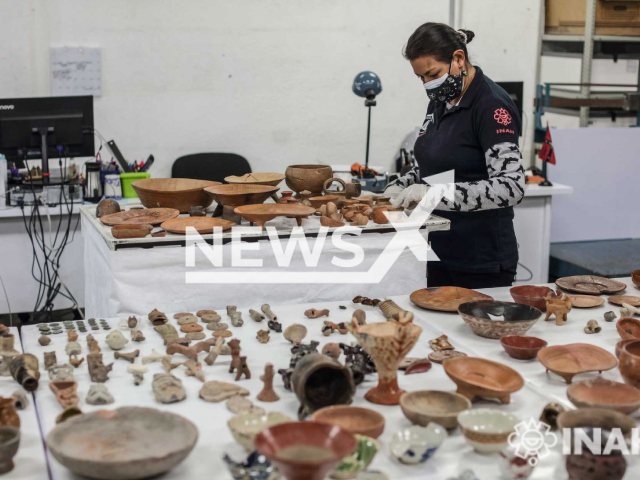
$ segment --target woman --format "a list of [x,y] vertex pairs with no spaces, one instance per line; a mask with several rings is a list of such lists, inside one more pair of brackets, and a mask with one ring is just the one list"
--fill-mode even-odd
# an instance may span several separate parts
[[520,120],[516,107],[506,92],[469,61],[467,45],[474,37],[474,33],[466,30],[455,30],[445,24],[427,23],[418,28],[409,38],[404,55],[410,62],[415,74],[423,83],[430,101],[425,119],[414,147],[418,166],[388,186],[385,192],[394,198],[394,205],[410,208],[423,198],[429,187],[420,179],[454,169],[455,175],[455,197],[453,201],[444,198],[436,208],[435,214],[451,220],[451,231],[435,233],[429,237],[432,249],[441,261],[427,262],[427,286],[457,286],[469,288],[486,288],[512,285],[515,277],[518,259],[518,249],[513,224],[514,208],[524,197],[525,180],[518,143]]

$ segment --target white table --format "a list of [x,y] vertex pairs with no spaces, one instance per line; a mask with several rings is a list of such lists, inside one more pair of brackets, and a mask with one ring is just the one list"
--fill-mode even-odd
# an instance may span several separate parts
[[[225,470],[221,457],[225,452],[239,459],[245,452],[234,441],[225,423],[232,415],[223,404],[206,403],[197,396],[202,383],[192,377],[186,377],[182,368],[173,371],[183,382],[188,394],[186,401],[164,406],[155,402],[151,388],[152,374],[164,371],[158,363],[151,364],[142,385],[135,386],[131,375],[126,371],[129,363],[118,359],[106,385],[117,401],[108,408],[129,405],[154,407],[184,415],[195,423],[201,432],[198,443],[186,461],[164,478],[212,479],[211,473]],[[525,388],[514,394],[508,406],[489,401],[476,402],[473,408],[488,407],[515,414],[523,420],[537,419],[547,402],[558,401],[569,407],[564,381],[552,374],[547,375],[543,366],[536,361],[523,362],[512,359],[504,353],[497,340],[489,340],[475,336],[458,315],[424,310],[412,306],[407,295],[392,297],[399,305],[415,312],[415,322],[423,328],[422,337],[409,355],[419,357],[426,356],[430,351],[428,340],[446,333],[456,348],[472,356],[481,356],[509,365],[522,373],[526,383]],[[389,455],[389,440],[399,429],[411,426],[398,407],[374,405],[364,400],[366,391],[377,383],[376,376],[372,374],[357,390],[353,404],[368,407],[383,413],[386,419],[385,431],[379,439],[382,448],[370,468],[384,471],[393,479],[447,478],[467,468],[473,469],[481,480],[498,478],[497,457],[477,455],[467,446],[458,429],[454,431],[431,460],[421,466],[404,466]],[[254,398],[263,386],[259,378],[267,361],[273,363],[276,369],[288,367],[291,345],[279,334],[272,333],[270,342],[264,346],[255,339],[256,331],[266,328],[265,322],[258,324],[248,318],[248,308],[258,309],[260,305],[252,302],[239,305],[245,319],[244,327],[230,327],[247,357],[253,379],[238,382],[251,391],[250,400],[270,411],[280,411],[295,418],[299,403],[294,394],[284,389],[280,376],[274,381],[275,389],[282,400],[269,404],[261,403]],[[546,339],[550,345],[580,342],[596,344],[612,352],[618,339],[614,323],[605,323],[601,315],[606,311],[619,309],[607,304],[592,310],[574,309],[569,315],[569,323],[562,327],[540,320],[528,333]],[[293,323],[303,323],[310,332],[304,341],[319,340],[321,349],[325,343],[351,341],[353,337],[336,334],[325,338],[320,332],[323,319],[308,320],[302,313],[309,307],[330,308],[330,320],[336,322],[350,320],[352,310],[360,306],[347,301],[341,302],[318,302],[293,305],[271,305],[285,327]],[[439,365],[434,364],[430,372],[409,376],[399,375],[399,385],[409,391],[425,389],[454,390],[455,386]],[[61,410],[48,386],[48,378],[43,378],[36,394],[44,435],[54,427],[55,418]],[[536,479],[567,480],[559,444],[542,460],[531,478]],[[66,339],[63,335],[54,336],[51,345],[43,348],[37,344],[38,331],[34,325],[22,328],[25,349],[42,359],[42,352],[56,349],[59,359],[64,358]],[[146,340],[140,344],[129,343],[122,352],[129,352],[139,348],[143,357],[154,349],[162,352],[162,341],[145,317],[139,317]],[[228,373],[229,357],[221,357],[213,366],[203,365],[206,379],[233,382],[234,376]],[[75,372],[79,383],[80,407],[84,412],[105,408],[86,405],[85,398],[90,382],[85,361]],[[101,330],[93,336],[98,340],[106,363],[111,363],[113,354],[105,342],[106,332]],[[596,317],[604,329],[599,335],[587,335],[582,331],[587,320]],[[75,478],[52,458],[51,465],[54,479]],[[633,457],[628,459],[627,479],[636,478],[640,470],[640,461]],[[498,300],[511,300],[507,287],[483,290]],[[368,322],[383,321],[383,315],[374,307],[365,307]],[[210,308],[218,310],[227,322],[224,303],[212,302]],[[618,369],[603,373],[605,378],[622,381]],[[627,279],[623,279],[629,286],[628,295],[640,295],[640,291]],[[576,376],[576,381],[597,377],[595,373]],[[86,334],[81,334],[79,340],[86,355]],[[113,318],[108,321],[115,329],[121,319]],[[225,474],[219,473],[214,478],[231,478]],[[346,305],[348,310],[339,310],[338,305]],[[170,314],[170,323],[177,325]]]
[[[4,476],[8,479],[33,480],[41,480],[49,477],[46,455],[42,439],[34,397],[31,393],[25,392],[29,403],[26,409],[17,411],[21,421],[20,432],[21,436],[19,449],[13,460],[15,465],[13,470]],[[0,397],[8,398],[16,391],[25,390],[10,376],[0,376]],[[10,331],[15,337],[14,348],[22,354],[23,350],[17,328],[10,326]]]

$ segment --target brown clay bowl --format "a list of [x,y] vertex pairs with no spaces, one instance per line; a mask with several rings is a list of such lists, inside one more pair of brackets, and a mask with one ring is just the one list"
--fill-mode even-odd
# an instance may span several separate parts
[[538,360],[546,369],[562,377],[567,384],[571,384],[574,376],[578,374],[597,371],[600,372],[610,370],[616,367],[617,361],[613,355],[600,347],[588,344],[577,343],[567,345],[544,347],[538,354]]
[[309,197],[309,201],[314,208],[319,209],[322,205],[326,205],[330,202],[336,203],[338,201],[339,197],[335,195],[325,195],[321,196]]
[[640,287],[640,269],[636,270],[634,270],[631,275],[632,281],[637,287]]
[[578,408],[601,408],[613,410],[625,414],[631,414],[640,408],[640,390],[632,386],[622,383],[615,382],[601,378],[579,382],[571,385],[567,390],[567,395],[570,401]]
[[251,173],[248,173],[242,176],[229,176],[224,179],[228,184],[244,184],[276,186],[285,178],[285,175],[279,173],[267,172],[255,172]]
[[334,425],[312,421],[282,423],[262,430],[256,437],[254,443],[256,450],[270,460],[287,480],[321,480],[345,457],[349,456],[356,450],[357,444],[356,437],[351,433]]
[[457,357],[444,360],[443,365],[445,372],[458,387],[457,393],[466,397],[473,402],[477,397],[494,398],[505,404],[510,403],[510,395],[524,387],[524,380],[518,372],[505,365],[485,359],[473,357]]
[[624,414],[609,409],[597,408],[578,408],[580,409],[564,411],[557,417],[557,424],[560,431],[566,428],[570,429],[587,428],[599,428],[609,430],[616,428],[620,429],[625,437],[631,434],[632,429],[635,428],[635,421],[630,417]]
[[286,184],[289,188],[297,193],[307,190],[316,195],[321,195],[325,181],[333,177],[333,172],[331,167],[326,165],[307,165],[294,165],[288,166],[285,172],[285,180]]
[[212,204],[213,198],[204,191],[205,188],[221,184],[217,182],[192,179],[174,178],[151,178],[134,181],[132,185],[143,205],[148,208],[173,208],[178,210],[182,213],[187,213],[192,206],[200,206],[207,207]]
[[205,192],[211,196],[217,202],[225,206],[235,207],[243,205],[254,204],[261,204],[280,189],[266,185],[244,184],[225,184],[205,188]]
[[617,321],[616,326],[618,332],[620,336],[623,340],[640,340],[640,321],[636,319],[628,317],[624,317]]
[[621,349],[619,366],[619,370],[624,382],[627,384],[640,389],[640,340],[633,340],[625,344]]
[[625,340],[621,340],[616,344],[615,351],[616,356],[619,361],[622,351],[623,347],[627,344],[638,340],[636,339],[629,339]]
[[[524,335],[538,320],[542,314],[540,310],[531,306],[517,303],[488,300],[482,300],[463,303],[458,308],[459,314],[476,335],[486,338],[497,339],[509,335]],[[503,318],[492,319],[490,315]]]
[[500,338],[500,342],[507,354],[513,358],[521,360],[528,360],[535,359],[539,351],[548,345],[546,341],[536,337],[515,335],[505,336]]
[[374,410],[362,407],[338,405],[323,408],[316,411],[312,416],[312,420],[337,426],[351,433],[363,435],[376,439],[383,433],[385,425],[385,420],[384,416]]
[[404,393],[400,400],[400,406],[406,418],[415,424],[425,427],[432,422],[436,423],[447,429],[454,429],[457,425],[457,418],[459,413],[472,408],[472,403],[468,398],[453,392],[430,390],[424,390]]
[[510,290],[511,295],[514,301],[521,304],[529,305],[538,309],[544,313],[546,310],[546,305],[545,298],[547,293],[552,292],[551,288],[545,286],[525,285],[512,287]]

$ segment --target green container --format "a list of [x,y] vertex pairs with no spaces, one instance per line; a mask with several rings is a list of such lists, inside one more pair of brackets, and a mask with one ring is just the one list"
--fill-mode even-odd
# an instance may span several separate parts
[[132,186],[132,182],[137,180],[150,178],[150,173],[146,172],[133,172],[129,173],[121,173],[120,175],[122,191],[123,198],[136,198],[138,197],[135,191]]

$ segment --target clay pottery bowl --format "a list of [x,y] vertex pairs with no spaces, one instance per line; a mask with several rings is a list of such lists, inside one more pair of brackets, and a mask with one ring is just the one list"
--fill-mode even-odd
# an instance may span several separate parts
[[432,390],[424,390],[405,393],[400,400],[400,406],[406,418],[413,423],[422,426],[426,426],[432,422],[436,423],[447,429],[454,429],[457,425],[457,418],[459,413],[472,408],[472,404],[469,399],[461,395],[451,392]]
[[314,208],[319,209],[324,205],[328,204],[330,202],[336,203],[339,197],[335,195],[324,195],[320,196],[309,197],[309,201]]
[[277,186],[286,177],[283,174],[270,172],[256,172],[252,173],[248,173],[242,176],[229,176],[224,178],[224,181],[230,184],[260,185]]
[[251,204],[261,204],[280,189],[267,185],[245,184],[224,184],[222,185],[217,185],[205,188],[204,191],[214,199],[218,203],[224,206],[234,207]]
[[622,348],[627,344],[635,341],[638,339],[630,339],[628,340],[621,340],[616,344],[615,351],[616,356],[619,361],[622,352]]
[[443,362],[445,372],[458,387],[457,392],[473,402],[476,397],[495,398],[505,404],[510,403],[510,395],[520,390],[524,385],[524,380],[520,374],[506,365],[480,358],[472,357],[458,357],[448,359]]
[[426,427],[416,425],[400,430],[391,438],[390,447],[391,454],[404,464],[413,465],[426,462],[437,450],[447,437],[447,431],[438,424],[432,423]]
[[476,335],[486,338],[495,339],[510,335],[524,335],[538,320],[542,314],[540,310],[531,306],[517,303],[488,300],[482,300],[463,303],[458,308],[459,314]]
[[316,209],[298,204],[290,204],[270,203],[266,204],[250,204],[234,208],[235,213],[251,223],[255,223],[262,228],[266,222],[280,216],[296,218],[298,225],[301,225],[301,218],[306,218],[315,213]]
[[179,210],[182,213],[187,213],[190,207],[195,206],[209,207],[214,199],[204,191],[205,188],[220,184],[220,182],[193,179],[173,178],[149,178],[135,181],[131,184],[143,205],[148,208],[171,208]]
[[612,279],[591,275],[580,275],[560,278],[555,282],[558,287],[566,291],[584,294],[595,295],[607,294],[609,295],[621,292],[626,289],[626,284]]
[[610,409],[598,408],[580,408],[576,410],[568,410],[561,413],[557,419],[557,424],[560,431],[567,429],[590,428],[599,428],[609,430],[619,428],[624,436],[628,437],[636,426],[634,419],[622,413]]
[[340,405],[323,408],[315,412],[312,416],[312,420],[337,426],[351,433],[363,435],[373,438],[378,438],[383,432],[385,425],[385,419],[383,415],[371,409],[361,407]]
[[565,380],[567,384],[571,384],[574,376],[581,373],[593,372],[595,371],[600,372],[610,370],[616,367],[617,361],[613,355],[600,347],[588,344],[577,343],[568,345],[545,347],[538,354],[538,359],[548,372],[550,371],[560,376]]
[[640,408],[640,391],[634,387],[621,383],[615,382],[601,378],[579,382],[571,385],[567,390],[567,396],[572,403],[578,408],[601,408],[613,410],[625,414],[631,414]]
[[624,340],[640,340],[640,320],[628,317],[625,317],[618,320],[616,324],[616,328],[620,336]]
[[500,338],[500,342],[506,353],[514,359],[525,360],[535,359],[539,351],[548,345],[546,341],[536,337],[515,335],[505,336]]
[[178,465],[190,454],[198,439],[198,430],[192,422],[179,415],[151,408],[137,407],[122,407],[115,410],[102,410],[75,416],[59,424],[47,435],[46,442],[54,458],[73,473],[91,478],[109,480],[123,480],[147,478],[167,472]]
[[476,300],[493,300],[492,297],[476,291],[460,287],[442,286],[444,287],[430,287],[414,291],[410,296],[410,300],[419,307],[431,310],[451,312],[457,312],[460,305],[464,303]]
[[599,306],[604,303],[604,298],[599,297],[591,295],[583,295],[573,294],[571,295],[567,295],[571,300],[573,308],[594,308]]
[[511,295],[514,301],[517,303],[529,305],[538,309],[545,313],[546,310],[546,305],[545,298],[548,293],[553,291],[551,288],[545,286],[525,285],[512,287],[510,290]]
[[634,270],[631,275],[632,279],[632,282],[638,287],[640,287],[640,269],[636,270]]
[[313,196],[318,196],[322,194],[324,183],[333,176],[332,167],[325,165],[294,165],[288,166],[285,172],[285,180],[286,184],[289,188],[297,193],[307,190],[311,192]]
[[484,408],[462,411],[458,416],[458,422],[466,441],[477,453],[485,455],[497,453],[507,448],[509,437],[515,430],[520,421],[517,417],[511,414],[494,409]]
[[636,388],[640,388],[640,340],[636,340],[625,344],[622,347],[620,356],[619,369],[625,383]]
[[13,459],[19,449],[20,439],[20,432],[18,428],[9,426],[2,426],[0,429],[0,475],[10,472],[14,467]]
[[270,412],[266,414],[245,413],[233,416],[228,420],[227,424],[235,440],[249,452],[254,451],[254,441],[255,437],[261,430],[278,424],[292,421],[293,419],[287,415],[279,412]]
[[337,426],[319,422],[305,421],[284,423],[264,429],[255,438],[255,448],[275,465],[280,473],[288,480],[322,480],[345,457],[353,454],[357,446],[357,440],[353,434],[344,430]]

